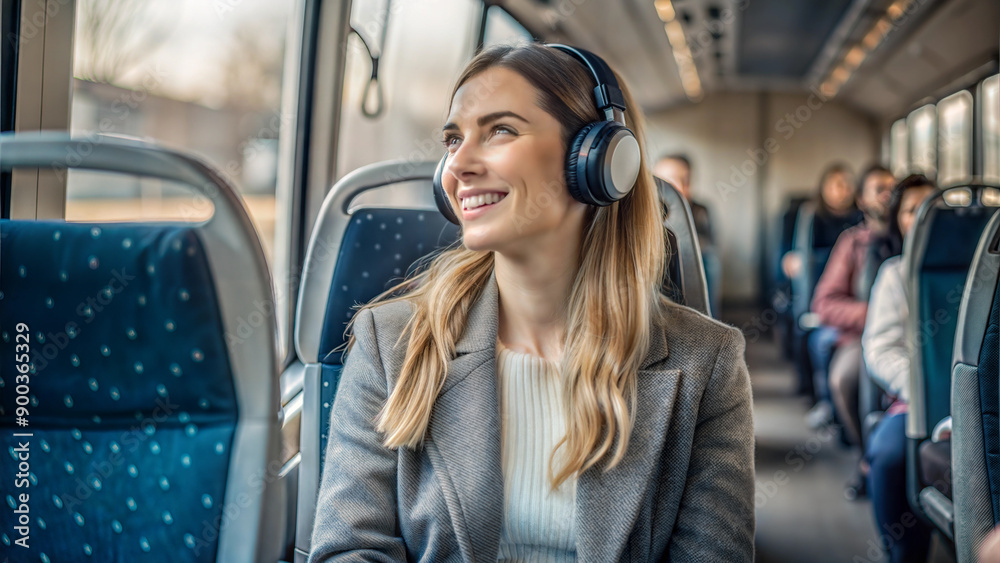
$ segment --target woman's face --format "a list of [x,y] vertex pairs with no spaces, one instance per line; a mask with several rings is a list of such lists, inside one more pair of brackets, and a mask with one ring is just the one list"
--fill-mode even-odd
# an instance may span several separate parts
[[934,190],[931,186],[922,186],[908,189],[901,195],[900,208],[897,217],[901,234],[905,237],[909,232],[912,227],[916,213],[920,206],[927,198],[933,194]]
[[823,183],[823,200],[830,209],[832,211],[839,213],[843,211],[847,211],[854,203],[854,189],[848,181],[847,176],[841,172],[835,172],[829,175]]
[[565,151],[560,123],[537,104],[539,93],[521,74],[496,66],[471,78],[458,89],[453,99],[443,136],[448,155],[442,178],[443,186],[462,224],[465,245],[472,250],[493,250],[512,255],[576,247],[571,237],[580,238],[587,206],[574,200],[566,188],[564,174]]
[[889,201],[891,197],[892,190],[895,184],[895,180],[891,173],[884,172],[873,172],[866,177],[863,181],[861,207],[868,215],[882,221],[886,220],[889,209]]
[[834,172],[827,177],[822,186],[822,197],[827,206],[833,211],[837,213],[847,211],[854,203],[854,197],[853,188],[850,184],[845,174],[838,172]]

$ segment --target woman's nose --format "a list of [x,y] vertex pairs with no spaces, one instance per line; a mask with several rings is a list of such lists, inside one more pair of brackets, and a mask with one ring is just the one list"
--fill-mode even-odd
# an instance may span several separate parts
[[456,151],[449,156],[447,162],[447,171],[459,181],[465,182],[483,173],[484,169],[481,157],[481,148],[478,143],[466,141],[460,144]]

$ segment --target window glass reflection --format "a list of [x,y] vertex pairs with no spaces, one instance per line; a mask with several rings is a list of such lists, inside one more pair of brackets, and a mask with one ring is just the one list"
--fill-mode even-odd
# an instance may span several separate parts
[[890,133],[890,167],[894,175],[898,178],[904,178],[908,173],[909,169],[908,146],[909,141],[906,123],[906,119],[899,119],[892,125]]
[[[278,136],[292,118],[280,114],[281,83],[288,16],[293,3],[264,0],[243,0],[237,3],[205,2],[201,0],[79,0],[77,9],[71,130],[74,134],[99,133],[139,137],[199,155],[221,171],[242,193],[269,259],[273,257]],[[66,219],[109,221],[175,219],[191,192],[144,179],[109,179],[109,175],[68,174]]]
[[984,181],[1000,183],[1000,75],[996,75],[985,80],[983,84],[981,105],[982,109],[983,149],[983,169]]
[[935,178],[937,170],[937,159],[936,110],[935,106],[929,104],[915,110],[907,117],[907,129],[909,133],[910,156],[909,161],[911,173],[921,172],[931,178]]
[[961,91],[938,102],[938,115],[939,133],[938,140],[939,168],[939,183],[943,186],[969,179],[971,172],[971,149],[973,100],[969,92]]

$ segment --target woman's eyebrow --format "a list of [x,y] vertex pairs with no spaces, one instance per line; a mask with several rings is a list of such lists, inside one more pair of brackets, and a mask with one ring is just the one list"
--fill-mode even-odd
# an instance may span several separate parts
[[[526,123],[529,123],[527,119],[511,111],[500,111],[480,116],[477,120],[477,125],[481,127],[490,122],[506,117],[512,117],[520,120]],[[453,122],[449,122],[441,129],[444,131],[458,129],[458,126]]]

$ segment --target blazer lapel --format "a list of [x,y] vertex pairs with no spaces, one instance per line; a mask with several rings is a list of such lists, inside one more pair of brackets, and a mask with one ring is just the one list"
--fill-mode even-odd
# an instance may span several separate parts
[[432,410],[425,447],[439,480],[464,560],[495,560],[498,552],[503,510],[503,482],[501,456],[501,426],[496,381],[495,353],[498,316],[498,293],[495,279],[491,277],[482,294],[470,311],[465,332],[456,345],[456,357],[449,363],[446,379]]
[[576,519],[577,555],[580,562],[604,563],[619,560],[634,526],[643,501],[661,463],[663,446],[673,411],[682,374],[680,370],[656,370],[650,368],[667,357],[666,339],[661,327],[653,325],[650,349],[639,373],[636,420],[625,456],[617,466],[605,473],[607,458],[582,474],[577,483]]

